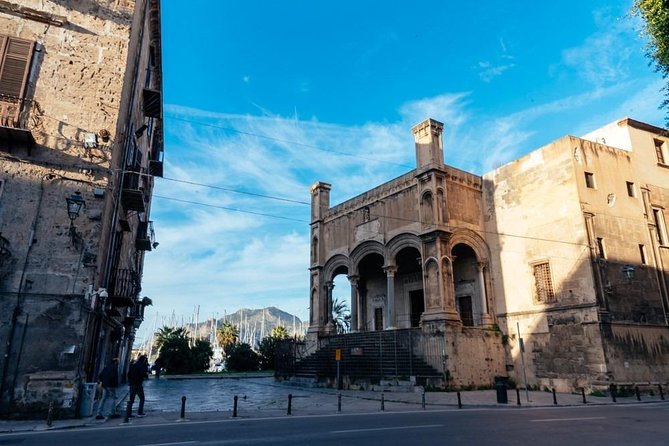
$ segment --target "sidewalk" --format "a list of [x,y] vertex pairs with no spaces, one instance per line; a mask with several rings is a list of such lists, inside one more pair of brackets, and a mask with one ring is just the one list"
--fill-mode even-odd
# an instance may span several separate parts
[[[401,412],[427,410],[458,410],[458,394],[454,392],[425,392],[425,405],[423,409],[423,392],[411,392],[339,391],[332,389],[297,387],[271,381],[273,400],[264,400],[261,405],[252,394],[238,395],[237,419],[246,419],[287,416],[288,400],[291,394],[291,416],[324,415],[384,412]],[[155,424],[194,421],[233,420],[234,397],[227,401],[220,401],[220,409],[199,411],[196,403],[189,405],[187,396],[185,408],[185,419],[180,418],[181,400],[174,401],[162,410],[153,409],[147,398],[147,416],[142,418],[132,417],[127,425]],[[460,392],[461,409],[486,408],[498,410],[512,410],[529,407],[554,407],[553,393],[543,391],[529,391],[529,403],[525,391],[520,390],[520,406],[514,389],[507,391],[508,404],[498,404],[496,390],[466,391]],[[124,425],[123,417],[105,420],[95,420],[95,416],[77,419],[54,420],[50,428],[45,421],[0,421],[0,433],[71,428],[91,426],[113,426]],[[615,404],[610,397],[598,397],[586,395],[586,405],[603,405],[639,403],[636,397],[618,397]],[[558,406],[584,406],[582,394],[557,393],[555,397]],[[658,396],[641,395],[641,403],[664,401]],[[125,406],[126,394],[118,404],[119,414]],[[341,412],[337,411],[340,393],[341,397]]]

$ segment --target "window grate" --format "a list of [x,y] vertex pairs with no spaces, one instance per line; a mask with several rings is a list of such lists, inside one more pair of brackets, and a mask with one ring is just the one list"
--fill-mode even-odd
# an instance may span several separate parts
[[533,265],[533,272],[535,279],[535,298],[538,303],[554,303],[556,300],[552,282],[550,266],[548,262],[544,262]]

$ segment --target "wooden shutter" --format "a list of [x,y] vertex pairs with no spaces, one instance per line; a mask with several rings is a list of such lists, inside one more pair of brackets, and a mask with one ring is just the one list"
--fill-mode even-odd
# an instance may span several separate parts
[[3,36],[1,45],[2,51],[0,54],[0,95],[10,96],[20,98],[23,96],[25,89],[34,47],[34,42],[11,37]]

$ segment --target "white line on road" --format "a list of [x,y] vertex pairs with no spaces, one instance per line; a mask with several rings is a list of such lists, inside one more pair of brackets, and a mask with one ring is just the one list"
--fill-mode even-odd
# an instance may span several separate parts
[[547,422],[566,421],[574,421],[591,420],[595,420],[604,419],[607,417],[581,417],[579,418],[563,418],[543,419],[539,419],[529,420],[532,422]]
[[353,433],[366,432],[379,431],[392,430],[415,429],[431,428],[442,427],[445,425],[439,424],[437,425],[429,425],[407,426],[392,427],[382,428],[355,429],[349,430],[345,430],[331,431],[330,433],[334,434]]
[[139,446],[171,446],[184,445],[200,443],[199,441],[184,441],[186,442],[181,442],[161,443],[154,443],[150,444],[138,445]]

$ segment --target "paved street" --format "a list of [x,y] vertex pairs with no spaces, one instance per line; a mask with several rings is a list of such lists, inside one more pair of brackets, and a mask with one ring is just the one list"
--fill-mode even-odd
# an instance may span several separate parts
[[649,445],[666,445],[669,432],[666,422],[669,412],[669,405],[665,403],[638,404],[509,409],[495,407],[481,408],[399,412],[378,412],[350,415],[321,415],[243,419],[212,419],[177,423],[111,424],[72,430],[39,431],[14,434],[0,434],[0,445],[66,445],[79,444],[145,446],[214,445],[339,445],[343,444],[356,445],[381,444],[385,446],[418,444],[425,445],[471,444],[484,445],[565,445],[582,443],[590,445],[613,445],[626,444]]

